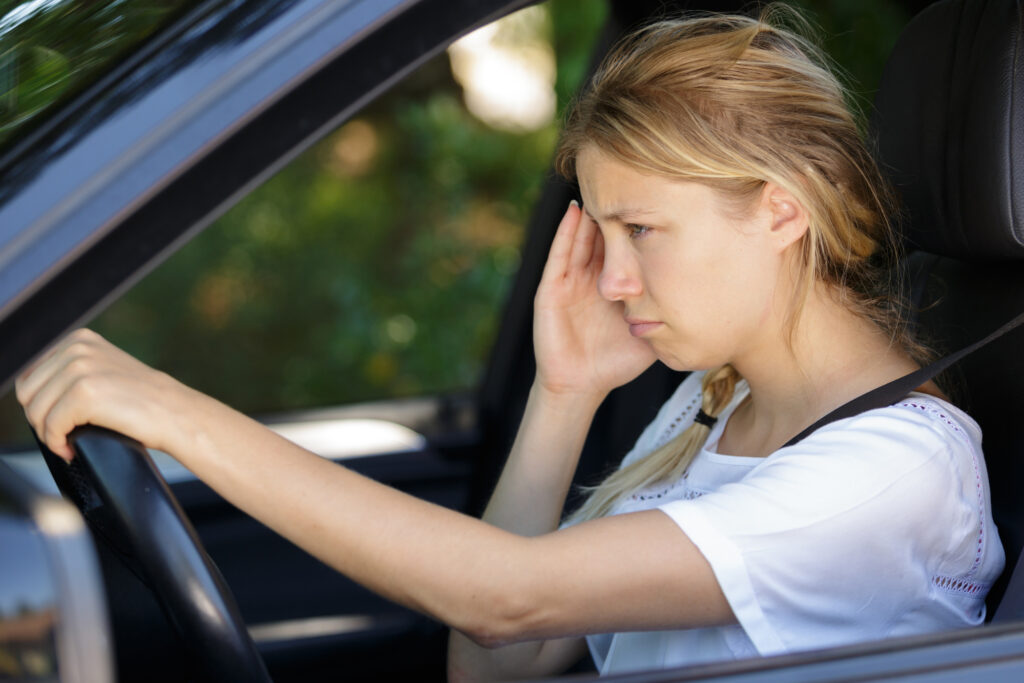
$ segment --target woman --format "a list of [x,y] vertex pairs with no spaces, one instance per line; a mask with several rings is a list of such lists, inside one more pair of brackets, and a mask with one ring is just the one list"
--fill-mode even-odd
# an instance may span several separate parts
[[[834,79],[803,40],[763,19],[704,17],[654,24],[616,48],[574,109],[559,151],[559,167],[579,181],[585,209],[572,203],[558,227],[535,301],[536,375],[519,433],[482,522],[411,498],[314,456],[228,408],[141,364],[88,331],[77,331],[19,378],[17,393],[36,432],[63,458],[73,457],[65,437],[75,425],[93,423],[123,432],[178,459],[226,498],[357,582],[452,625],[449,674],[456,680],[536,676],[564,669],[589,649],[603,672],[784,652],[980,623],[986,591],[1003,566],[1002,551],[991,520],[979,429],[930,383],[899,404],[828,425],[793,447],[784,443],[840,404],[918,368],[919,349],[903,331],[894,299],[880,291],[889,233],[887,194]],[[657,360],[690,374],[622,463],[560,530],[561,513],[585,435],[603,397]]]

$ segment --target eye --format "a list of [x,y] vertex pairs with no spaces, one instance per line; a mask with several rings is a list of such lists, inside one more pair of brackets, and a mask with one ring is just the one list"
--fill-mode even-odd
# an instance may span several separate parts
[[651,228],[647,226],[633,223],[628,223],[624,225],[630,239],[638,239],[650,232]]

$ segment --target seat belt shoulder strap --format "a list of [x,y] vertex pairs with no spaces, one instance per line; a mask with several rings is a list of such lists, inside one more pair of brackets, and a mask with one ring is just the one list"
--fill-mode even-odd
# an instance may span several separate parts
[[926,366],[855,398],[829,413],[788,441],[783,447],[794,445],[822,427],[834,421],[854,416],[866,411],[891,405],[901,400],[914,390],[966,356],[1011,331],[1024,322],[1023,312],[984,338],[969,345]]

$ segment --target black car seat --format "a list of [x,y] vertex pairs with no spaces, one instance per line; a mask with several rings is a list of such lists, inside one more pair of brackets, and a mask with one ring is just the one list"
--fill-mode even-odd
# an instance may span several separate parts
[[[940,353],[950,352],[981,338],[1024,310],[1024,126],[1024,76],[1021,51],[1024,35],[1020,3],[1013,0],[943,0],[928,7],[905,28],[889,60],[876,98],[873,126],[881,162],[897,188],[905,209],[902,225],[911,252],[907,264],[918,328]],[[991,484],[993,513],[1007,556],[1007,569],[988,597],[988,615],[995,614],[1024,543],[1024,353],[1024,333],[1018,329],[965,358],[945,380],[955,402],[975,418],[983,430],[983,447]],[[1010,603],[1024,603],[1015,583],[999,616],[1013,613]]]

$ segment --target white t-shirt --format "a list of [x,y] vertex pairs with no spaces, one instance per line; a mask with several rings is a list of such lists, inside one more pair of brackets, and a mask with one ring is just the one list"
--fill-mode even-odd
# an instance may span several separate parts
[[[734,397],[713,428],[706,445],[681,480],[644,489],[616,505],[612,515],[657,508],[669,515],[709,561],[739,625],[685,630],[609,634],[587,637],[590,650],[601,674],[784,653],[975,625],[985,620],[984,596],[1003,568],[1004,554],[993,522],[979,426],[969,416],[945,401],[916,392],[897,404],[833,422],[798,443],[761,458],[717,454],[717,442],[732,411],[749,392],[745,382],[738,383]],[[624,465],[648,454],[689,426],[700,404],[701,373],[692,373],[669,399],[623,460]]]

